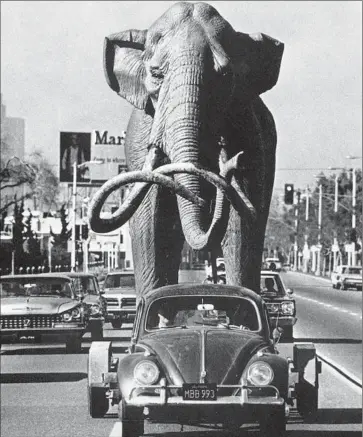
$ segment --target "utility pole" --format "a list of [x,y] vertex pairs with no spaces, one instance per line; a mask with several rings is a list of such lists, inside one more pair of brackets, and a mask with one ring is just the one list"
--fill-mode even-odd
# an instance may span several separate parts
[[301,194],[299,190],[296,193],[297,198],[297,202],[295,206],[295,228],[294,247],[294,271],[298,270],[298,237],[299,213],[300,198]]
[[322,214],[322,185],[320,182],[319,187],[319,200],[318,221],[318,246],[317,244],[318,251],[318,255],[317,266],[316,275],[319,276],[321,275],[321,248],[322,250],[321,241],[321,234]]

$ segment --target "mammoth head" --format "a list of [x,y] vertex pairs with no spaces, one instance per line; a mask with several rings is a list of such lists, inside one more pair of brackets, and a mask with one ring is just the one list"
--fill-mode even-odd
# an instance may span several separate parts
[[209,69],[214,71],[217,77],[229,76],[233,82],[233,91],[237,100],[248,100],[272,88],[277,83],[284,46],[281,42],[261,33],[251,35],[235,31],[219,14],[213,7],[204,3],[176,3],[147,30],[129,30],[111,35],[105,39],[104,54],[104,68],[107,82],[111,88],[137,108],[146,109],[149,99],[156,103],[165,79],[176,74],[175,64],[185,53],[187,58],[183,65],[190,66],[194,58],[201,57],[204,70]]
[[[263,34],[249,35],[235,31],[227,21],[223,19],[215,9],[206,3],[176,3],[147,30],[129,30],[114,34],[105,39],[104,54],[104,66],[107,82],[112,89],[138,109],[145,110],[153,119],[148,145],[140,145],[145,148],[151,144],[161,148],[172,163],[200,165],[214,171],[218,170],[218,159],[221,147],[218,141],[223,133],[223,116],[234,102],[248,102],[275,85],[278,78],[284,46],[279,42]],[[188,200],[178,197],[179,212],[186,240],[195,249],[205,247],[211,238],[213,225],[209,224],[211,203],[204,206],[191,204]],[[202,187],[203,183],[197,175],[176,174],[173,179],[198,197],[202,192],[210,199],[214,192]],[[223,199],[218,208],[222,211]]]

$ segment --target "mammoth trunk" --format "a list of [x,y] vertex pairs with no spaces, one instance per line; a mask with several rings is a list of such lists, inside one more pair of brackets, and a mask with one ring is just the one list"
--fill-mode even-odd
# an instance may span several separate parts
[[[214,144],[205,144],[208,137],[205,131],[207,123],[206,119],[207,96],[203,95],[201,74],[192,69],[185,75],[185,66],[183,74],[174,76],[173,86],[171,88],[169,104],[171,106],[171,102],[178,102],[169,112],[166,122],[166,136],[167,148],[172,163],[191,163],[197,165],[203,164],[203,146],[207,153],[215,154],[215,159],[218,160],[218,151]],[[222,239],[228,222],[229,206],[226,202],[225,196],[218,188],[215,201],[214,212],[210,210],[212,199],[206,197],[207,205],[203,207],[193,204],[189,201],[178,196],[178,206],[183,232],[187,242],[192,248],[197,250],[218,245]],[[175,180],[198,196],[203,198],[209,190],[202,189],[202,182],[198,176],[187,174],[179,174],[174,176]],[[213,212],[213,218],[209,217]]]

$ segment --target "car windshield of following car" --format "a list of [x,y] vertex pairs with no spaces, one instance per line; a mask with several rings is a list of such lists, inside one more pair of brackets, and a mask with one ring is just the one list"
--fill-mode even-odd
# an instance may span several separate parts
[[90,294],[94,295],[98,295],[98,290],[95,281],[96,280],[92,277],[86,277],[88,276],[83,277],[79,276],[81,277],[74,277],[74,280],[73,278],[75,288],[78,293],[81,292]]
[[19,279],[15,277],[1,281],[0,288],[0,294],[1,298],[18,297],[49,297],[70,298],[74,298],[69,283],[64,280],[56,278],[23,278]]
[[171,328],[212,327],[231,329],[238,329],[250,331],[258,331],[260,327],[259,313],[253,302],[248,299],[236,297],[202,296],[180,296],[176,297],[161,298],[152,303],[149,310],[146,322],[146,331],[158,329]]
[[361,275],[362,275],[362,267],[352,267],[346,266],[348,267],[343,267],[342,272],[342,274]]
[[276,275],[270,275],[262,273],[261,275],[260,282],[260,287],[262,296],[269,296],[273,297],[280,296],[284,296],[286,293],[282,282],[280,278]]
[[109,289],[127,287],[135,287],[135,278],[133,273],[114,273],[107,275],[107,276],[104,283],[104,289]]

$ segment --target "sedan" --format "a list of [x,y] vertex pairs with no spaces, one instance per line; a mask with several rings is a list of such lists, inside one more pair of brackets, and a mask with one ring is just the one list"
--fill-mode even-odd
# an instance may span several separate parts
[[0,293],[1,303],[0,308],[1,338],[10,337],[14,339],[20,339],[20,337],[33,337],[40,343],[42,335],[65,336],[66,340],[66,348],[68,352],[79,352],[81,348],[81,338],[88,328],[89,320],[88,307],[82,301],[82,296],[77,295],[72,279],[65,275],[59,274],[36,274],[32,275],[9,275],[0,277]]

